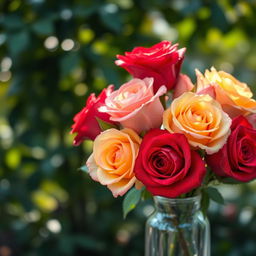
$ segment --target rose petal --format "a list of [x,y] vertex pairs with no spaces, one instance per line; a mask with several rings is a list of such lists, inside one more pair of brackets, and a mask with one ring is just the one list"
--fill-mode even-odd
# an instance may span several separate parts
[[173,99],[174,99],[180,96],[185,92],[192,91],[194,87],[193,83],[192,83],[190,78],[187,75],[183,74],[179,74],[179,76],[177,82],[177,83],[174,88]]
[[118,181],[120,182],[113,183],[108,185],[108,187],[111,191],[114,197],[121,196],[123,196],[134,184],[136,180],[136,179],[134,176],[133,178],[129,180],[130,179],[125,179]]

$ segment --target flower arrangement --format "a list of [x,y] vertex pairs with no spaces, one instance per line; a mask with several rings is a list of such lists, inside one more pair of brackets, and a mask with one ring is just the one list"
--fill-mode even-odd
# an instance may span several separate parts
[[125,195],[123,206],[124,216],[133,209],[139,201],[150,195],[172,198],[185,198],[202,193],[202,207],[206,211],[210,199],[222,203],[223,199],[215,186],[222,183],[234,184],[248,182],[256,178],[256,102],[249,87],[224,71],[218,71],[213,67],[202,74],[199,70],[195,70],[197,79],[194,85],[188,76],[179,72],[185,55],[185,48],[178,49],[178,44],[173,45],[167,41],[163,41],[149,48],[137,47],[123,55],[117,55],[116,65],[125,69],[134,77],[115,90],[113,84],[102,90],[98,98],[92,93],[88,99],[86,105],[74,118],[72,133],[77,133],[73,145],[78,145],[88,139],[93,140],[93,151],[86,163],[88,172],[92,179],[107,187],[112,193],[114,197]]

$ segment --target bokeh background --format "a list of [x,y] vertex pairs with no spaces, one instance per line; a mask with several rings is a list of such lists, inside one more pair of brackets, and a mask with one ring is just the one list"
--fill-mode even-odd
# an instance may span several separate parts
[[[87,174],[78,169],[85,163],[91,148],[91,143],[87,142],[76,148],[71,145],[74,136],[69,134],[73,116],[84,106],[87,96],[93,92],[99,93],[102,88],[112,83],[119,86],[130,78],[126,72],[114,64],[115,55],[131,49],[135,46],[149,46],[164,39],[179,42],[180,47],[188,47],[182,71],[194,78],[194,69],[198,67],[201,71],[212,66],[232,73],[241,80],[247,82],[255,93],[256,85],[256,1],[221,0],[217,1],[203,0],[64,0],[57,1],[46,0],[0,0],[0,214],[0,256],[43,256],[62,255],[73,256],[124,255],[139,256],[143,255],[145,219],[152,210],[151,202],[145,202],[124,220],[121,211],[122,198],[114,199],[106,188],[91,181]],[[250,185],[223,187],[222,191],[228,202],[223,206],[211,205],[209,213],[212,229],[212,256],[256,256],[256,183]]]

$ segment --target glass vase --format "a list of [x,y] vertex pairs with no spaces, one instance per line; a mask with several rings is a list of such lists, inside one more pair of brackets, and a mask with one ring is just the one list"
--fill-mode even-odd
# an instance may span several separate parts
[[145,256],[210,256],[210,229],[207,217],[205,217],[200,209],[201,196],[178,199],[173,199],[157,196],[154,197],[155,208],[155,212],[151,215],[147,221],[146,225]]

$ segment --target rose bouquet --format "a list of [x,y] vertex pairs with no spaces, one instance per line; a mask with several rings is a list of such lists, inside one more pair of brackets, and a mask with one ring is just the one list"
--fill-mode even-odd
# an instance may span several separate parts
[[87,139],[93,140],[93,151],[86,163],[86,167],[91,178],[105,186],[112,192],[114,197],[125,195],[123,206],[124,215],[134,208],[138,202],[150,195],[171,198],[187,198],[198,194],[202,194],[202,208],[206,211],[210,198],[222,204],[223,198],[216,188],[217,184],[226,183],[232,184],[248,182],[256,178],[256,132],[255,128],[256,102],[249,87],[224,71],[218,71],[213,67],[203,73],[196,69],[197,80],[194,85],[188,76],[180,73],[181,66],[184,59],[185,48],[179,49],[177,44],[173,45],[166,40],[149,48],[137,47],[123,55],[117,55],[116,65],[126,69],[134,78],[125,83],[115,90],[112,84],[102,91],[97,98],[93,93],[88,99],[86,105],[74,118],[72,133],[77,133],[73,144],[78,145]]

